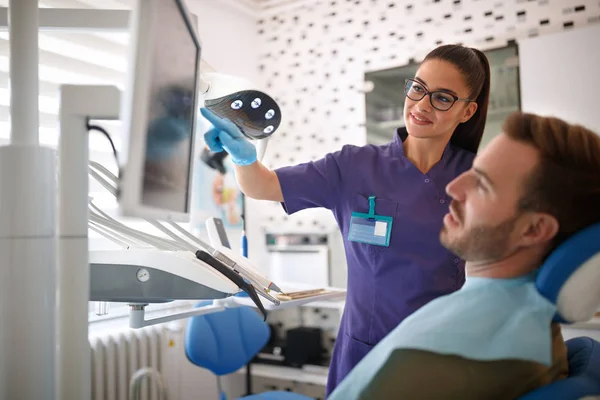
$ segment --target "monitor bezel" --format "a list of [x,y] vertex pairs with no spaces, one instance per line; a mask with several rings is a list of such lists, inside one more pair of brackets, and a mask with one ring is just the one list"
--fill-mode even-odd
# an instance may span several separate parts
[[158,10],[158,4],[167,0],[136,0],[130,18],[130,34],[129,59],[126,88],[122,96],[121,105],[122,137],[123,141],[120,163],[120,176],[118,194],[119,211],[122,216],[180,222],[189,222],[192,204],[193,176],[195,161],[195,139],[198,120],[201,52],[202,47],[189,11],[183,0],[168,0],[175,2],[184,20],[197,51],[196,58],[196,72],[194,86],[194,105],[192,115],[192,134],[190,146],[186,211],[182,212],[145,205],[142,201],[143,197],[144,167],[148,121],[147,117],[151,101],[150,92],[152,88],[153,56],[155,38],[160,34],[161,25]]

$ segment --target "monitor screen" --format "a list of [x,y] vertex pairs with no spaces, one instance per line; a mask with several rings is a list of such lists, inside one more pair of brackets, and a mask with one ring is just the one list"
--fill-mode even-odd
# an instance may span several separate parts
[[154,2],[155,7],[154,14],[159,21],[153,28],[158,30],[151,46],[149,85],[148,92],[145,158],[142,165],[142,175],[140,201],[143,206],[171,211],[175,213],[189,213],[190,178],[193,153],[193,133],[195,125],[196,87],[199,71],[200,48],[180,0],[162,0]]

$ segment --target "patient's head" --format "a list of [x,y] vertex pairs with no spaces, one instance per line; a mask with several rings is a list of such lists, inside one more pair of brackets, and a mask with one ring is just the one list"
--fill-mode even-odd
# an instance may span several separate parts
[[473,265],[481,265],[483,270],[487,267],[504,263],[517,265],[516,269],[506,275],[517,276],[537,268],[545,256],[566,238],[575,232],[595,222],[600,221],[600,137],[583,127],[569,124],[559,119],[542,117],[530,114],[514,113],[504,123],[503,132],[478,154],[471,169],[458,177],[447,186],[447,192],[453,199],[440,236],[442,244]]

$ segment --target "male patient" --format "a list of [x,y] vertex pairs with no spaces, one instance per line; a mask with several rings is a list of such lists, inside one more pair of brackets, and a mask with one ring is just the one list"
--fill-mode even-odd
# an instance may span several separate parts
[[443,245],[466,260],[466,283],[459,291],[430,302],[405,320],[376,346],[351,372],[330,396],[328,400],[378,399],[513,399],[567,375],[566,350],[559,326],[551,322],[557,308],[538,293],[534,284],[536,272],[550,252],[570,235],[600,220],[600,137],[582,127],[568,124],[558,119],[515,113],[505,121],[502,132],[476,157],[473,167],[447,185],[447,192],[453,199],[440,236]]

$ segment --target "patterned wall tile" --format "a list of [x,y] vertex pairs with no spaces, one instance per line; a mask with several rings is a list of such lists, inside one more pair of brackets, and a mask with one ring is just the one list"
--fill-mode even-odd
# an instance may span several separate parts
[[[600,1],[591,0],[318,0],[305,6],[260,19],[257,25],[262,51],[259,68],[268,90],[281,105],[284,118],[279,132],[272,137],[264,164],[272,168],[318,159],[327,153],[340,149],[344,143],[364,144],[366,139],[363,84],[365,72],[402,66],[412,59],[418,61],[439,44],[460,43],[484,50],[506,45],[508,41],[570,29],[600,22]],[[270,229],[291,231],[323,229],[333,229],[335,223],[328,213],[310,210],[286,217],[280,205],[261,202],[261,207],[254,207],[248,212],[259,213],[263,225]]]

